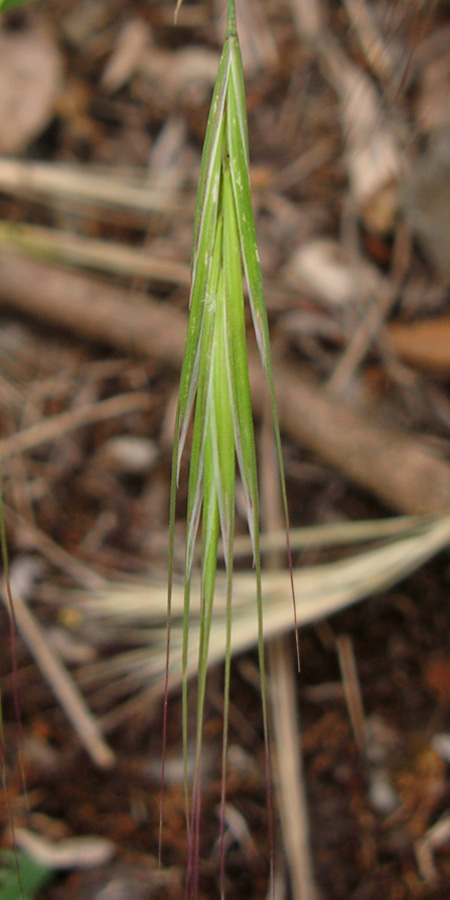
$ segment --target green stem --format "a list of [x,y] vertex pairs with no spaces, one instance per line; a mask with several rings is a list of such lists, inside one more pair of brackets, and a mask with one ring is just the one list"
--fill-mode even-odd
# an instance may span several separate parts
[[236,37],[237,35],[236,15],[235,8],[235,0],[228,0],[227,15],[227,37]]

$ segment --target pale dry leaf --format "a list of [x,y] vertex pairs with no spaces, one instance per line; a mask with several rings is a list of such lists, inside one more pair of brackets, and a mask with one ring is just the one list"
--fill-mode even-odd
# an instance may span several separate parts
[[86,869],[104,865],[111,859],[115,851],[115,845],[108,839],[97,836],[89,836],[68,838],[57,841],[52,841],[25,828],[15,828],[15,843],[38,862],[51,868],[63,870],[74,868]]
[[218,63],[218,56],[216,52],[199,47],[189,47],[175,52],[164,51],[154,47],[143,54],[140,63],[140,70],[143,76],[158,93],[161,102],[170,103],[178,96],[187,97],[194,97],[198,103],[207,96],[215,81]]
[[304,291],[313,298],[328,306],[342,306],[366,299],[369,295],[377,293],[381,286],[382,279],[375,267],[367,263],[350,264],[344,257],[339,243],[329,238],[318,238],[307,243],[295,251],[284,271],[286,281],[294,287]]
[[158,449],[154,441],[135,435],[119,435],[108,439],[98,453],[96,461],[102,468],[118,473],[134,475],[145,475],[153,466],[158,456]]
[[401,157],[394,135],[384,118],[378,93],[367,73],[350,64],[347,70],[343,71],[340,85],[342,122],[346,141],[346,161],[352,197],[357,207],[361,208],[366,223],[372,230],[382,233],[388,232],[392,227],[398,207],[397,188],[399,174],[401,170]]
[[138,67],[142,54],[147,51],[152,42],[152,38],[149,25],[139,18],[135,18],[126,23],[120,32],[117,41],[103,73],[102,80],[103,85],[108,91],[113,92],[118,90],[126,84],[133,75]]
[[376,85],[367,72],[351,61],[331,32],[325,30],[317,41],[317,48],[324,74],[339,98],[341,125],[345,143],[345,162],[349,179],[350,195],[368,228],[377,233],[391,232],[398,208],[398,182],[402,168],[402,158],[396,137],[384,113],[381,97]]
[[22,151],[30,141],[42,132],[51,119],[60,88],[62,71],[61,58],[52,38],[32,28],[26,30],[12,31],[0,30],[0,153],[10,154]]

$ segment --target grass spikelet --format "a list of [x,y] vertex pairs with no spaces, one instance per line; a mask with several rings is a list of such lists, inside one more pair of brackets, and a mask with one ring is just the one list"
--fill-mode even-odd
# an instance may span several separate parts
[[[248,140],[243,71],[236,26],[234,0],[229,0],[227,33],[212,99],[203,150],[195,215],[189,324],[181,376],[173,453],[170,512],[169,571],[168,603],[169,613],[163,732],[162,789],[164,785],[164,759],[166,743],[174,537],[177,484],[190,421],[194,418],[188,486],[182,660],[183,733],[188,849],[186,897],[196,897],[199,858],[202,739],[209,646],[216,580],[218,544],[221,537],[226,573],[226,604],[227,614],[224,690],[221,815],[221,892],[224,896],[224,822],[231,646],[236,470],[243,484],[254,561],[256,609],[268,794],[269,840],[272,845],[268,714],[264,655],[259,516],[258,477],[247,356],[243,276],[247,283],[253,323],[262,364],[267,375],[279,463],[287,534],[288,518],[281,447],[270,356],[269,333],[250,192]],[[200,624],[197,677],[198,685],[193,784],[189,786],[187,770],[188,736],[188,679],[190,650],[191,584],[194,549],[199,530],[201,535]]]

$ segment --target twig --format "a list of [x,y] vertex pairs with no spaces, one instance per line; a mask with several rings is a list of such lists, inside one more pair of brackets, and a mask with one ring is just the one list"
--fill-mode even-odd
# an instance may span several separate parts
[[10,251],[0,251],[0,304],[9,306],[27,315],[70,331],[82,338],[102,343],[126,353],[152,357],[178,368],[183,357],[186,327],[185,317],[167,304],[159,303],[142,294],[133,294],[91,278],[54,268]]
[[130,392],[79,408],[70,410],[26,428],[22,431],[0,440],[0,460],[2,461],[58,438],[63,434],[84,426],[147,408],[151,405],[152,400],[149,394],[142,392],[136,393]]
[[350,381],[356,369],[360,365],[369,349],[372,342],[376,339],[383,324],[397,299],[406,275],[410,259],[408,234],[405,229],[400,225],[397,231],[393,259],[391,277],[388,282],[384,282],[377,297],[373,297],[369,302],[368,308],[360,324],[356,329],[328,384],[329,389],[338,393],[343,392]]
[[48,262],[61,262],[133,278],[138,277],[165,283],[188,286],[190,278],[189,266],[174,260],[159,258],[151,255],[151,249],[137,249],[115,242],[86,238],[79,235],[46,227],[0,221],[0,245],[13,247],[40,258],[45,257]]
[[351,22],[357,34],[367,61],[376,76],[389,83],[395,73],[395,68],[398,63],[389,47],[383,39],[377,25],[373,10],[366,0],[343,0]]
[[[350,191],[357,208],[364,211],[365,217],[376,230],[384,231],[387,225],[391,228],[393,215],[397,202],[393,185],[397,183],[401,167],[401,156],[395,137],[388,128],[378,92],[368,73],[351,61],[327,25],[320,0],[292,0],[295,24],[302,40],[313,45],[325,77],[339,98],[343,136],[345,141],[345,158],[350,184]],[[388,192],[380,210],[372,201],[386,191]]]
[[416,841],[414,848],[419,870],[422,877],[427,884],[437,880],[439,875],[433,856],[433,851],[440,849],[443,845],[447,844],[450,838],[450,815],[446,812],[441,818],[430,827],[422,838]]
[[278,799],[283,831],[283,839],[287,856],[292,887],[292,896],[299,900],[313,900],[317,896],[314,881],[309,836],[309,820],[301,745],[300,726],[293,660],[292,634],[273,639],[269,644],[270,682],[272,705],[272,715],[277,747],[277,769]]
[[36,550],[54,566],[61,571],[69,575],[73,582],[88,590],[99,590],[107,587],[107,581],[90,567],[79,560],[55,542],[45,533],[12,510],[5,506],[4,511],[6,521],[13,520],[18,532],[21,543],[27,545],[27,550],[31,547]]
[[[282,635],[271,640],[268,645],[268,656],[270,671],[271,710],[276,746],[276,766],[277,798],[280,812],[284,843],[292,886],[292,893],[296,900],[315,900],[316,896],[310,847],[308,809],[303,767],[297,697],[297,685],[294,673],[294,644],[291,636]],[[262,501],[264,524],[269,531],[281,527],[283,520],[281,510],[276,458],[274,454],[272,431],[265,415],[263,431],[262,474]],[[275,550],[270,552],[268,564],[275,568],[279,564],[281,554]]]
[[313,175],[313,173],[330,161],[335,151],[335,148],[330,136],[322,139],[309,148],[288,165],[276,173],[273,184],[276,189],[282,191],[287,189],[294,185],[298,186],[300,183]]
[[[292,439],[313,451],[356,483],[369,490],[390,508],[400,512],[416,514],[445,512],[450,509],[450,465],[428,449],[420,439],[374,422],[351,408],[313,383],[301,377],[291,364],[275,361],[277,400],[281,426]],[[182,360],[186,329],[185,316],[176,309],[147,297],[134,295],[85,277],[57,270],[19,255],[0,251],[0,303],[72,332],[80,337],[109,345],[118,351],[156,359],[178,370]],[[255,409],[261,415],[265,404],[266,384],[259,360],[255,352],[250,358],[250,371]]]
[[48,197],[59,203],[63,200],[66,205],[70,202],[78,208],[82,202],[90,207],[96,204],[108,208],[119,208],[143,214],[158,213],[170,214],[190,218],[192,214],[191,204],[179,201],[175,203],[172,198],[161,197],[161,190],[155,190],[143,179],[132,179],[126,180],[113,171],[108,174],[92,172],[85,167],[65,166],[56,166],[51,164],[26,162],[3,158],[0,162],[0,189],[11,194],[29,197]]
[[364,752],[366,743],[366,733],[364,712],[362,698],[352,640],[349,635],[342,635],[337,638],[337,650],[343,683],[345,696],[349,715],[355,740],[360,752]]
[[[113,752],[102,736],[95,720],[65,667],[57,654],[49,644],[44,632],[36,618],[21,597],[15,592],[14,597],[14,612],[16,624],[23,638],[41,671],[64,710],[84,746],[96,765],[102,768],[109,768],[114,764],[115,758]],[[7,606],[3,590],[1,596]]]

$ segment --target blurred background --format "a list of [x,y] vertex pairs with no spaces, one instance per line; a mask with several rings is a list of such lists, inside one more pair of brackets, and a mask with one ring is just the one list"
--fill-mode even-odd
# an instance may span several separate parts
[[[29,894],[45,900],[134,900],[183,897],[186,844],[179,696],[174,690],[169,717],[162,867],[158,868],[161,717],[171,444],[186,325],[193,215],[202,141],[224,33],[224,3],[184,2],[175,25],[172,5],[140,0],[46,0],[0,14],[0,459],[17,628],[16,650],[9,637],[7,608],[0,608],[1,668],[8,793],[0,798],[0,832],[4,848],[11,846],[10,812],[17,826],[17,846],[40,864]],[[382,520],[396,514],[443,523],[450,507],[450,4],[444,0],[238,0],[237,15],[246,79],[253,199],[270,324],[292,527]],[[281,824],[276,810],[274,897],[330,900],[445,900],[450,888],[449,557],[441,555],[392,588],[391,575],[334,603],[332,615],[318,614],[311,599],[300,620],[302,675],[293,677],[292,634],[267,651],[277,691],[281,655],[287,664],[286,748],[274,722],[274,745]],[[226,848],[227,888],[235,898],[264,898],[270,890],[264,752],[257,662],[251,635],[233,668]],[[211,668],[205,748],[200,898],[218,893],[222,668]],[[263,526],[277,528],[277,498],[263,378],[251,362],[262,479]],[[316,567],[350,554],[293,540],[294,567]],[[183,566],[187,461],[181,476],[175,547],[175,571]],[[408,559],[400,575],[446,544],[448,534]],[[244,502],[237,492],[238,531],[245,535]],[[252,562],[245,554],[236,564],[243,577]],[[351,609],[340,609],[359,596],[369,597]],[[13,868],[5,855],[5,885]],[[18,693],[22,725],[15,718]]]

